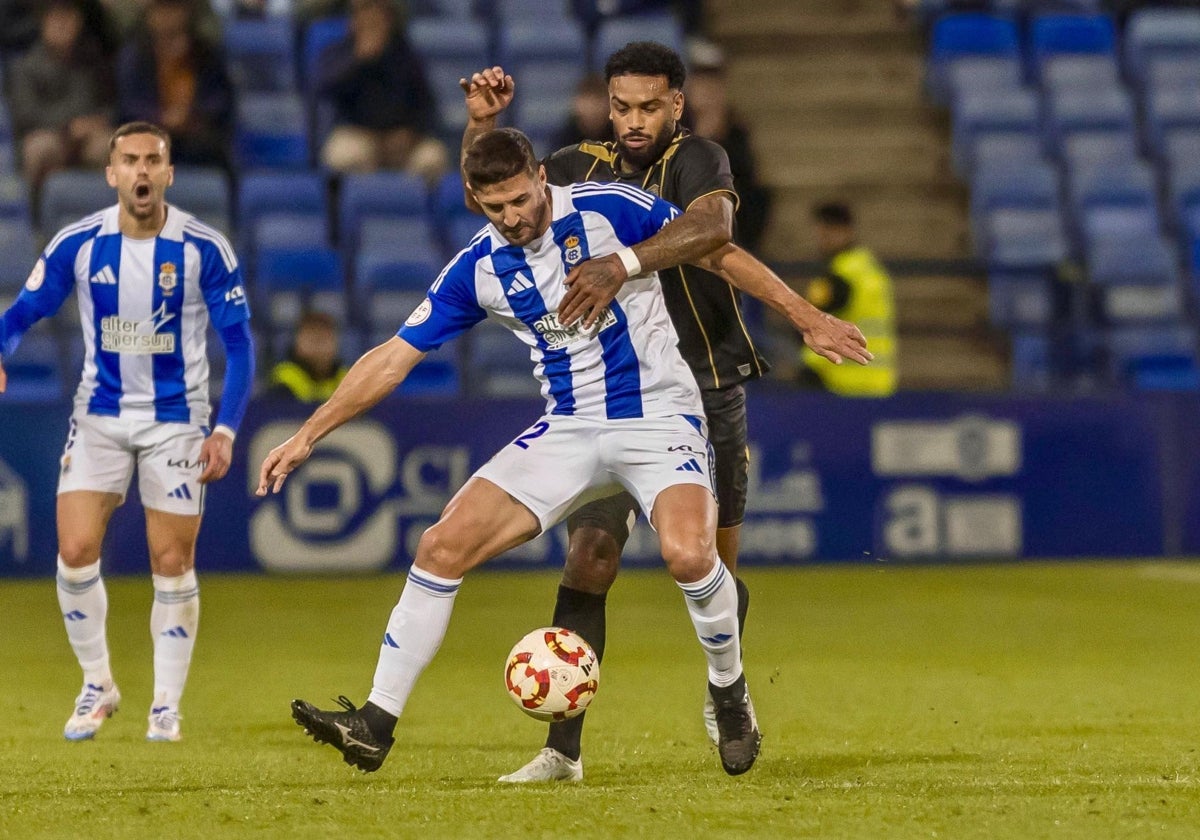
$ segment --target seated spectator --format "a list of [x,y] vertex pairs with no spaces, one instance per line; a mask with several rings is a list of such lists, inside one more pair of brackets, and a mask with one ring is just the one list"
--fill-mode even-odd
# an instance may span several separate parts
[[114,104],[112,68],[97,37],[85,31],[84,0],[49,0],[42,8],[39,40],[12,63],[9,97],[10,112],[21,152],[22,174],[36,193],[49,172],[68,167],[102,167],[107,160],[109,139],[112,129],[111,112]]
[[420,58],[408,43],[391,0],[351,0],[350,33],[346,39],[329,47],[321,56],[317,70],[317,95],[330,100],[335,108],[335,126],[322,151],[322,161],[332,169],[344,172],[363,172],[381,169],[402,169],[414,172],[433,182],[448,169],[448,154],[443,144],[431,136],[437,131],[436,103],[428,85]]
[[120,55],[118,81],[120,122],[143,120],[161,125],[171,133],[173,164],[228,166],[233,109],[233,88],[226,71],[224,58],[217,43],[201,34],[201,7],[193,0],[149,0],[142,23]]
[[297,324],[293,341],[286,360],[279,362],[271,371],[268,395],[293,399],[305,403],[321,403],[327,401],[349,370],[339,358],[339,339],[336,321],[328,314],[314,311],[306,313]]
[[570,118],[555,137],[553,148],[558,149],[574,145],[587,140],[604,141],[612,139],[612,131],[609,116],[609,97],[607,84],[602,76],[595,74],[589,74],[581,79],[572,98]]
[[688,76],[685,91],[686,110],[684,120],[696,134],[719,143],[726,151],[740,200],[736,216],[736,241],[748,250],[757,251],[769,219],[772,201],[771,191],[758,182],[749,129],[729,104],[724,64],[717,63],[693,67]]

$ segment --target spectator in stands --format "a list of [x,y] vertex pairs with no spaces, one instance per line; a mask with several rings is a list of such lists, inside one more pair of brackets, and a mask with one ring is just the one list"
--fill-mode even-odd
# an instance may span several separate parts
[[202,34],[203,8],[194,0],[149,0],[141,23],[120,56],[118,78],[120,121],[144,120],[160,124],[171,133],[173,163],[187,165],[228,165],[233,113],[233,89],[218,42]]
[[572,99],[570,116],[554,138],[553,148],[563,148],[587,141],[609,141],[612,137],[612,131],[609,119],[609,100],[608,87],[603,77],[597,74],[588,74],[581,79],[577,86]]
[[336,321],[326,313],[311,311],[303,316],[297,325],[293,342],[286,359],[275,365],[271,372],[268,394],[291,399],[304,403],[323,403],[330,397],[347,373],[347,369],[339,357],[339,335]]
[[888,396],[896,391],[895,350],[896,346],[893,292],[890,277],[871,252],[859,244],[853,214],[847,204],[832,202],[819,205],[812,211],[816,226],[817,246],[824,263],[824,274],[810,282],[805,295],[810,302],[825,312],[855,322],[865,335],[874,357],[871,366],[835,365],[805,347],[801,349],[802,367],[801,382],[806,386],[825,389],[846,396]]
[[740,201],[736,215],[737,227],[735,240],[747,250],[757,251],[768,221],[773,197],[769,189],[758,182],[749,129],[734,111],[729,103],[725,70],[720,56],[712,56],[715,60],[691,68],[686,85],[686,108],[685,121],[696,135],[715,141],[726,150]]
[[408,43],[391,0],[351,0],[350,32],[344,40],[329,47],[320,58],[317,70],[317,94],[331,101],[335,109],[335,126],[321,152],[325,165],[337,171],[364,172],[382,169],[403,169],[422,175],[432,183],[448,169],[448,156],[445,146],[433,137],[437,129],[437,107],[418,56]]
[[84,0],[48,0],[42,8],[39,40],[12,63],[9,102],[14,129],[21,149],[22,173],[36,194],[46,176],[53,171],[71,166],[100,167],[107,162],[114,96],[112,67],[98,35],[85,31]]

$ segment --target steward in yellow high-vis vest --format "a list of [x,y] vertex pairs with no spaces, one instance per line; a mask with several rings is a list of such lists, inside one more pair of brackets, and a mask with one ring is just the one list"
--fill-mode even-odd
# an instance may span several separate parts
[[338,339],[337,322],[327,314],[319,312],[309,312],[301,317],[287,358],[274,366],[271,371],[268,395],[288,398],[305,403],[322,403],[329,399],[348,371],[338,358]]
[[819,309],[856,324],[864,334],[875,359],[868,365],[847,364],[835,365],[806,347],[800,352],[803,364],[820,382],[828,391],[847,396],[887,396],[896,392],[897,382],[895,361],[896,339],[894,300],[891,278],[869,250],[856,243],[852,214],[844,204],[828,204],[817,207],[814,214],[818,223],[818,243],[826,262],[825,274],[810,282],[805,297]]

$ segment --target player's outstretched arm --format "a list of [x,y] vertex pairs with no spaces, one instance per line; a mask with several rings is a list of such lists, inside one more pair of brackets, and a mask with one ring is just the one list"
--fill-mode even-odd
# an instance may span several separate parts
[[425,355],[400,337],[393,337],[366,353],[353,365],[328,401],[319,407],[294,435],[282,444],[271,450],[260,469],[260,481],[256,491],[257,496],[265,496],[268,491],[279,492],[287,476],[307,460],[315,444],[330,432],[374,406],[401,383]]
[[[732,240],[734,205],[728,193],[714,193],[699,198],[682,214],[651,237],[631,247],[639,267],[632,275],[639,275],[681,264],[693,263]],[[565,282],[568,288],[559,308],[559,320],[567,326],[583,316],[585,327],[590,327],[615,297],[621,286],[632,274],[618,255],[614,254],[580,263],[568,275]]]
[[0,393],[4,393],[6,391],[7,379],[7,375],[2,363],[2,359],[0,359]]
[[693,263],[715,274],[742,291],[766,303],[784,316],[802,336],[806,346],[835,364],[841,364],[843,359],[850,359],[865,366],[873,357],[867,348],[866,339],[857,326],[818,309],[789,287],[767,266],[739,246],[729,244]]
[[[459,83],[464,92],[468,118],[461,145],[460,158],[460,167],[468,149],[480,135],[496,127],[496,117],[506,109],[513,99],[515,88],[512,76],[505,74],[502,67],[498,65],[474,73],[470,79],[462,78]],[[469,210],[478,213],[482,212],[466,183],[464,174],[464,201]]]

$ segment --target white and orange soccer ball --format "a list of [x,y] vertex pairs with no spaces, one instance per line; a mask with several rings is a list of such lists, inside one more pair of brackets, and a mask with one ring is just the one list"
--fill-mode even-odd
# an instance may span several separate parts
[[582,637],[572,631],[556,627],[546,627],[531,631],[515,645],[509,655],[505,669],[505,686],[510,697],[527,714],[541,721],[555,721],[569,719],[582,713],[593,699],[598,688],[599,662],[593,649]]

